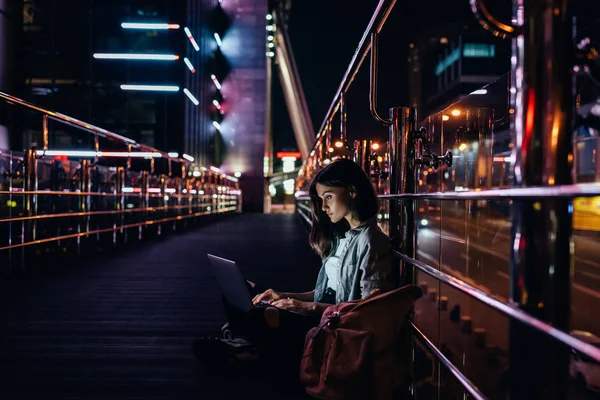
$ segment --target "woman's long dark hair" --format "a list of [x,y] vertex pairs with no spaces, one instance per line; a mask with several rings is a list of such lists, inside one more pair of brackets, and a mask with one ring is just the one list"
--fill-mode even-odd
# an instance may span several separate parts
[[334,224],[322,209],[322,200],[318,195],[315,185],[319,184],[330,187],[341,187],[347,190],[351,188],[356,192],[355,198],[349,200],[349,206],[354,218],[362,223],[375,216],[378,210],[377,197],[373,185],[363,170],[354,162],[348,159],[339,159],[319,171],[311,183],[309,191],[312,207],[312,226],[310,234],[310,243],[314,250],[323,258],[327,257],[331,252],[335,238],[349,229],[349,224],[345,218]]

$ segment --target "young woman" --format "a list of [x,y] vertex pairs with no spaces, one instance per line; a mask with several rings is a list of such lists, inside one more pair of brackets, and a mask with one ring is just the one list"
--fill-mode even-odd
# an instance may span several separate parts
[[[396,276],[392,269],[390,240],[377,225],[378,202],[372,183],[362,169],[350,159],[340,159],[320,170],[312,181],[309,192],[312,204],[312,225],[310,235],[310,244],[323,260],[314,291],[302,293],[285,293],[270,289],[257,294],[253,299],[254,305],[268,303],[273,307],[256,307],[248,313],[241,315],[225,305],[230,323],[240,335],[248,338],[269,356],[287,360],[297,368],[304,343],[304,338],[309,329],[317,325],[324,310],[330,305],[363,298],[371,294],[374,290],[387,291],[397,287]],[[195,347],[195,354],[206,350],[205,346]]]
[[312,226],[310,236],[310,244],[323,260],[323,265],[318,276],[316,287],[313,291],[305,293],[281,293],[270,289],[254,297],[253,302],[267,301],[278,309],[282,309],[305,315],[315,315],[320,316],[329,305],[364,298],[376,289],[387,291],[396,287],[395,276],[391,269],[391,250],[389,239],[378,227],[376,217],[378,210],[377,198],[372,184],[361,168],[351,160],[341,158],[319,171],[312,182],[309,190],[312,206]]

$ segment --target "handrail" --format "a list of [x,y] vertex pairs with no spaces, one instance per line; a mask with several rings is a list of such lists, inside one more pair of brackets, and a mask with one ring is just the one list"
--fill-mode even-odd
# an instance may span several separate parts
[[143,226],[165,223],[166,222],[183,220],[190,218],[194,218],[205,215],[225,213],[237,210],[237,207],[231,207],[218,210],[200,211],[187,215],[182,215],[147,221],[122,225],[115,227],[105,228],[70,234],[46,238],[0,247],[0,251],[12,250],[31,246],[55,242],[70,239],[75,239],[104,233],[115,232],[121,230]]
[[377,108],[377,73],[378,51],[378,33],[373,32],[371,35],[371,43],[370,82],[370,93],[369,97],[370,109],[372,115],[375,120],[382,124],[387,126],[392,124],[392,120],[384,118],[378,113]]
[[371,33],[379,33],[395,5],[397,0],[380,0],[354,54],[346,71],[339,87],[327,112],[322,124],[317,133],[316,139],[312,149],[314,149],[319,139],[325,132],[325,128],[333,117],[338,108],[341,96],[346,93],[352,83],[371,47]]
[[179,162],[187,162],[182,158],[169,156],[168,153],[159,150],[149,146],[138,143],[134,140],[107,130],[88,123],[61,113],[48,110],[6,93],[0,91],[0,98],[1,98],[7,101],[40,113],[58,122],[73,126],[98,135],[119,143],[132,146],[141,151],[144,151],[160,153],[162,158],[164,158]]
[[483,0],[469,0],[471,10],[474,15],[482,27],[486,30],[491,31],[493,35],[503,38],[512,37],[517,33],[517,29],[511,25],[503,23],[492,16],[485,5]]
[[439,270],[421,261],[411,258],[393,249],[393,253],[403,260],[421,271],[475,299],[480,301],[495,310],[526,325],[550,336],[568,346],[573,348],[586,355],[600,362],[600,350],[592,345],[584,342],[548,324],[541,321],[518,308],[512,306],[494,298],[481,290],[461,280]]
[[437,359],[440,363],[444,365],[473,397],[478,400],[485,400],[487,399],[475,385],[443,354],[411,321],[410,326],[417,339],[422,342]]
[[[392,250],[396,256],[423,272],[473,298],[480,301],[495,310],[509,317],[517,320],[530,327],[542,332],[592,358],[600,362],[600,349],[573,337],[568,334],[541,321],[521,310],[494,298],[481,290],[465,282],[431,266],[421,261],[411,258],[396,250]],[[396,198],[396,196],[385,196],[387,198]],[[301,213],[300,214],[308,221],[306,216]],[[303,198],[297,200],[306,200]]]
[[[600,196],[600,183],[584,183],[580,184],[542,187],[526,187],[472,191],[450,192],[414,193],[378,195],[378,198],[383,200],[402,199],[413,199],[417,200],[421,199],[450,200],[503,200],[544,198],[551,197],[560,198],[591,197]],[[309,200],[308,193],[304,191],[296,191],[296,200]]]

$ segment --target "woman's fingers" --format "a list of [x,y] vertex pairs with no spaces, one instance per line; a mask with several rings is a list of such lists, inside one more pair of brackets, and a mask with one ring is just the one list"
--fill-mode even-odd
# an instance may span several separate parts
[[260,302],[265,296],[266,291],[265,293],[262,293],[255,296],[252,301],[253,301],[253,304],[256,304]]
[[271,300],[273,296],[273,292],[272,289],[268,289],[268,290],[254,297],[252,301],[253,301],[253,304],[256,304],[260,302],[261,301],[267,301]]

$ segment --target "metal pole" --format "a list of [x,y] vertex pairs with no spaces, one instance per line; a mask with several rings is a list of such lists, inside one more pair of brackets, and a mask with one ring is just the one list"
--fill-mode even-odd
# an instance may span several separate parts
[[[416,126],[416,109],[404,107],[390,108],[389,114],[391,123],[389,127],[389,194],[414,193],[416,188],[415,152],[414,134]],[[407,199],[399,200],[393,200],[389,202],[389,234],[393,248],[398,249],[409,257],[414,258],[416,253],[414,201]],[[399,275],[397,279],[400,286],[414,283],[414,276],[413,267],[402,260],[396,271]],[[410,371],[410,376],[414,376],[414,347],[411,332],[405,332],[405,342],[408,346],[407,351],[411,354]],[[408,391],[414,396],[414,388],[411,383]],[[365,140],[363,147],[368,146]]]
[[[399,149],[400,165],[397,186],[398,193],[416,193],[416,182],[417,182],[415,162],[415,140],[414,136],[416,131],[417,115],[416,108],[393,108],[389,111],[393,122],[391,130],[398,129],[399,139]],[[408,256],[412,258],[416,258],[416,237],[415,214],[415,200],[403,200],[399,216],[399,229],[401,229],[401,251]],[[413,267],[406,265],[401,265],[401,272],[403,280],[403,284],[410,284],[414,283]]]
[[[390,194],[400,194],[402,186],[402,162],[404,155],[403,139],[402,135],[408,122],[409,112],[409,108],[394,108],[390,109],[390,114],[393,123],[389,127],[389,160],[390,158],[389,166]],[[401,219],[399,213],[398,201],[390,201],[390,224],[388,233],[392,242],[394,248],[399,248],[401,241],[400,235]],[[362,147],[367,147],[367,142],[363,141]]]
[[146,224],[149,219],[149,215],[148,208],[150,203],[149,200],[149,194],[148,190],[149,186],[149,171],[142,171],[141,188],[141,206],[144,210],[142,214],[144,225],[140,225],[139,235],[140,241],[143,237],[143,233],[146,228]]
[[[168,198],[166,192],[166,179],[165,174],[161,174],[160,177],[159,188],[160,186],[160,194],[163,206],[164,207],[162,215],[163,215],[163,219],[167,217],[168,209],[167,211],[168,203]],[[158,226],[158,235],[162,235],[162,227],[163,223],[159,223]]]
[[42,126],[43,144],[43,151],[44,151],[48,150],[49,142],[49,138],[48,119],[48,115],[46,114],[44,115],[43,116]]
[[117,246],[118,240],[118,235],[123,233],[123,217],[124,203],[123,188],[125,180],[125,171],[124,167],[117,167],[115,178],[115,186],[114,190],[115,198],[115,209],[120,211],[116,216],[115,222],[113,226],[113,245]]
[[[90,230],[90,214],[89,216],[91,200],[90,199],[91,183],[90,168],[90,160],[84,158],[80,163],[80,173],[79,190],[83,193],[79,198],[79,211],[82,212],[89,213],[81,218],[78,228],[79,233],[84,232],[87,233],[83,242],[89,242],[87,234]],[[77,245],[78,255],[81,251],[81,238],[78,236]]]
[[[345,93],[341,93],[340,98],[340,106],[339,110],[340,114],[340,140],[345,143],[347,136],[347,130],[346,132],[347,126],[347,117],[345,97]],[[328,151],[328,149],[325,150]]]
[[[513,151],[514,187],[567,185],[572,182],[571,169],[573,110],[573,80],[571,72],[574,54],[571,13],[568,0],[526,0],[513,3],[513,17],[522,31],[513,39],[512,88],[511,106],[515,111],[514,127],[515,143]],[[514,202],[513,208],[510,300],[513,305],[565,332],[569,332],[570,292],[573,265],[572,253],[572,223],[570,211],[571,200],[559,198],[549,198],[542,201],[519,200]],[[543,334],[537,333],[515,321],[510,322],[510,398],[514,400],[523,399],[563,399],[567,397],[569,358],[569,349]]]
[[[35,147],[31,147],[25,154],[25,174],[24,189],[26,193],[25,197],[25,210],[28,217],[36,216],[38,211],[37,201],[38,181],[38,164],[37,153]],[[24,243],[35,241],[37,236],[36,231],[37,226],[35,218],[23,222],[23,233],[22,240]],[[24,247],[22,255],[22,268],[25,268],[25,261],[26,247]]]

